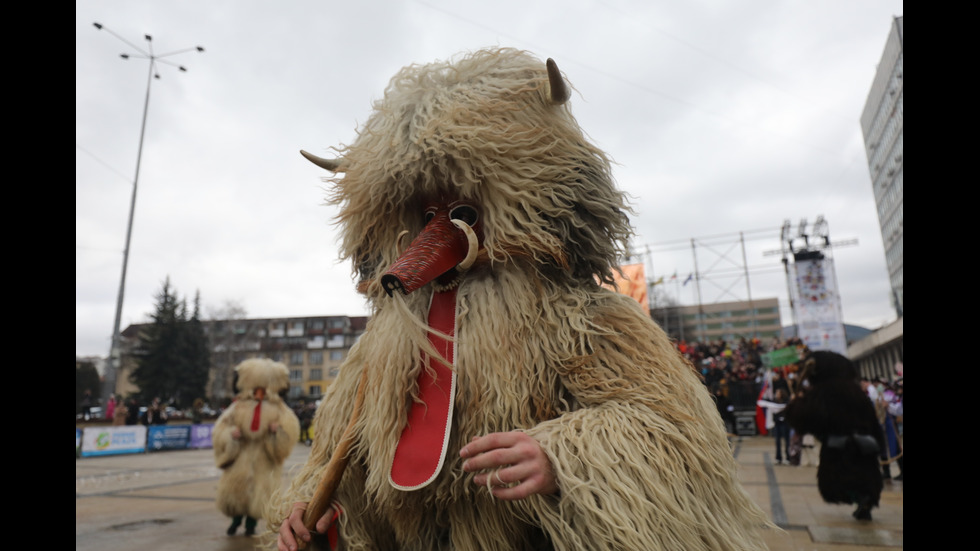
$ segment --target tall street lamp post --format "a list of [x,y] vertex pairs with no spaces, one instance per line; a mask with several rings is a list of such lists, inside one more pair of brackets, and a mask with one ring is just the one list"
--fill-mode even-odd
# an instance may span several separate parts
[[118,294],[108,363],[105,368],[105,379],[102,395],[103,403],[107,403],[109,396],[115,392],[116,378],[121,365],[120,340],[120,328],[131,236],[142,153],[150,94],[151,84],[154,78],[160,79],[156,69],[158,63],[174,66],[184,73],[187,69],[162,58],[193,50],[204,52],[202,45],[157,55],[153,54],[152,35],[146,34],[147,47],[146,51],[131,43],[98,22],[92,24],[99,30],[103,30],[111,34],[138,52],[138,55],[124,53],[119,55],[124,59],[141,58],[150,60],[148,79],[144,105],[136,166],[124,249],[120,284]]

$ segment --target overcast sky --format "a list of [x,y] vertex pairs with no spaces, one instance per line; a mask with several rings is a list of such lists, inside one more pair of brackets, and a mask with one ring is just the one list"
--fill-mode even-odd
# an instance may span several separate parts
[[[503,0],[269,1],[250,0],[76,0],[76,355],[107,356],[114,322],[149,74],[149,34],[160,78],[151,81],[120,327],[148,321],[165,278],[189,303],[199,291],[205,318],[231,303],[243,306],[249,318],[368,314],[364,301],[355,293],[349,266],[338,261],[333,208],[325,206],[324,172],[299,156],[300,149],[327,156],[329,147],[351,142],[392,75],[402,66],[450,58],[460,52],[491,46],[517,47],[556,61],[575,89],[570,107],[587,134],[614,159],[617,183],[633,197],[636,253],[653,281],[664,275],[663,292],[688,305],[713,302],[778,297],[784,326],[793,322],[779,253],[781,225],[825,217],[832,241],[845,243],[832,249],[845,322],[874,329],[894,320],[886,266],[859,121],[894,16],[903,15],[903,1],[675,0]],[[698,284],[680,285],[695,268],[710,275]]]

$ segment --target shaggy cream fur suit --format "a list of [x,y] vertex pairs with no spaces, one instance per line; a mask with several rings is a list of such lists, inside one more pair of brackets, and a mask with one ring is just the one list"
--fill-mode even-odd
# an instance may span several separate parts
[[[277,393],[288,387],[289,372],[284,364],[266,359],[249,359],[236,366],[239,393],[234,401],[217,419],[212,432],[212,441],[216,465],[223,471],[217,488],[216,505],[224,514],[240,521],[243,516],[247,517],[246,530],[254,534],[254,522],[264,516],[264,509],[270,497],[279,490],[282,483],[282,465],[298,441],[299,421],[291,409],[283,401]],[[257,401],[254,390],[258,388],[264,389],[265,397]],[[256,417],[256,405],[260,409]]]
[[[339,160],[317,163],[333,172],[331,202],[338,207],[343,252],[372,308],[371,319],[326,392],[315,417],[316,433],[309,461],[271,505],[268,520],[274,529],[290,514],[293,503],[310,501],[321,475],[349,420],[361,374],[368,376],[364,406],[355,425],[349,463],[334,497],[344,510],[338,521],[341,545],[347,550],[470,551],[564,550],[680,551],[766,549],[761,531],[775,528],[742,488],[724,426],[704,382],[634,299],[603,288],[625,255],[631,233],[625,196],[613,184],[610,159],[587,140],[571,113],[567,94],[554,92],[557,70],[526,52],[501,47],[469,53],[449,61],[407,67],[394,77],[352,145],[338,148]],[[426,223],[425,200],[446,196],[473,206],[481,226],[479,253],[456,287],[453,425],[443,466],[430,485],[408,492],[388,481],[393,459],[417,391],[423,352],[429,351],[426,321],[435,284],[389,297],[379,280]],[[535,439],[549,459],[559,492],[513,500],[498,499],[463,470],[459,450],[476,436],[521,430]]]

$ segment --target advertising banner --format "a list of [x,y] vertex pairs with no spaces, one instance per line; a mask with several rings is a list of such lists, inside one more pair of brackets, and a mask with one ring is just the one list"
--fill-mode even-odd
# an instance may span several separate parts
[[842,354],[846,353],[846,341],[842,318],[842,307],[836,284],[833,260],[829,258],[797,260],[792,264],[793,285],[790,286],[799,339],[812,351],[827,350]]
[[190,429],[190,439],[188,447],[196,449],[207,448],[213,447],[211,437],[213,424],[193,424]]
[[81,451],[81,457],[131,453],[143,453],[146,449],[146,442],[147,428],[141,425],[134,425],[130,426],[94,426],[84,428],[82,432]]
[[614,270],[615,288],[608,285],[602,285],[605,287],[625,295],[633,298],[638,301],[645,313],[649,316],[649,307],[647,283],[645,276],[645,269],[643,264],[632,264],[628,265],[621,265],[622,276]]
[[152,425],[148,428],[147,441],[147,451],[156,451],[178,449],[187,449],[190,439],[190,429],[191,425]]
[[762,355],[763,366],[769,368],[781,367],[799,362],[798,352],[795,346],[793,347],[786,347],[771,351]]

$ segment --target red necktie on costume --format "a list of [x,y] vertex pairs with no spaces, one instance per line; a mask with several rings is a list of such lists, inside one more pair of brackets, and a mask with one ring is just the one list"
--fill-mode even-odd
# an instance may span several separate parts
[[[413,402],[408,420],[397,446],[389,477],[392,485],[400,490],[414,490],[426,486],[436,478],[443,464],[450,433],[456,377],[455,371],[437,359],[423,357],[423,361],[431,359],[431,370],[423,367],[419,375],[418,382],[420,402]],[[456,289],[444,292],[434,292],[431,302],[428,319],[430,327],[451,337],[455,334]],[[454,362],[454,347],[452,342],[430,333],[429,342],[447,361]]]
[[254,411],[251,426],[251,431],[256,432],[259,430],[261,414],[260,410],[262,402],[263,401],[259,400],[256,405]]

